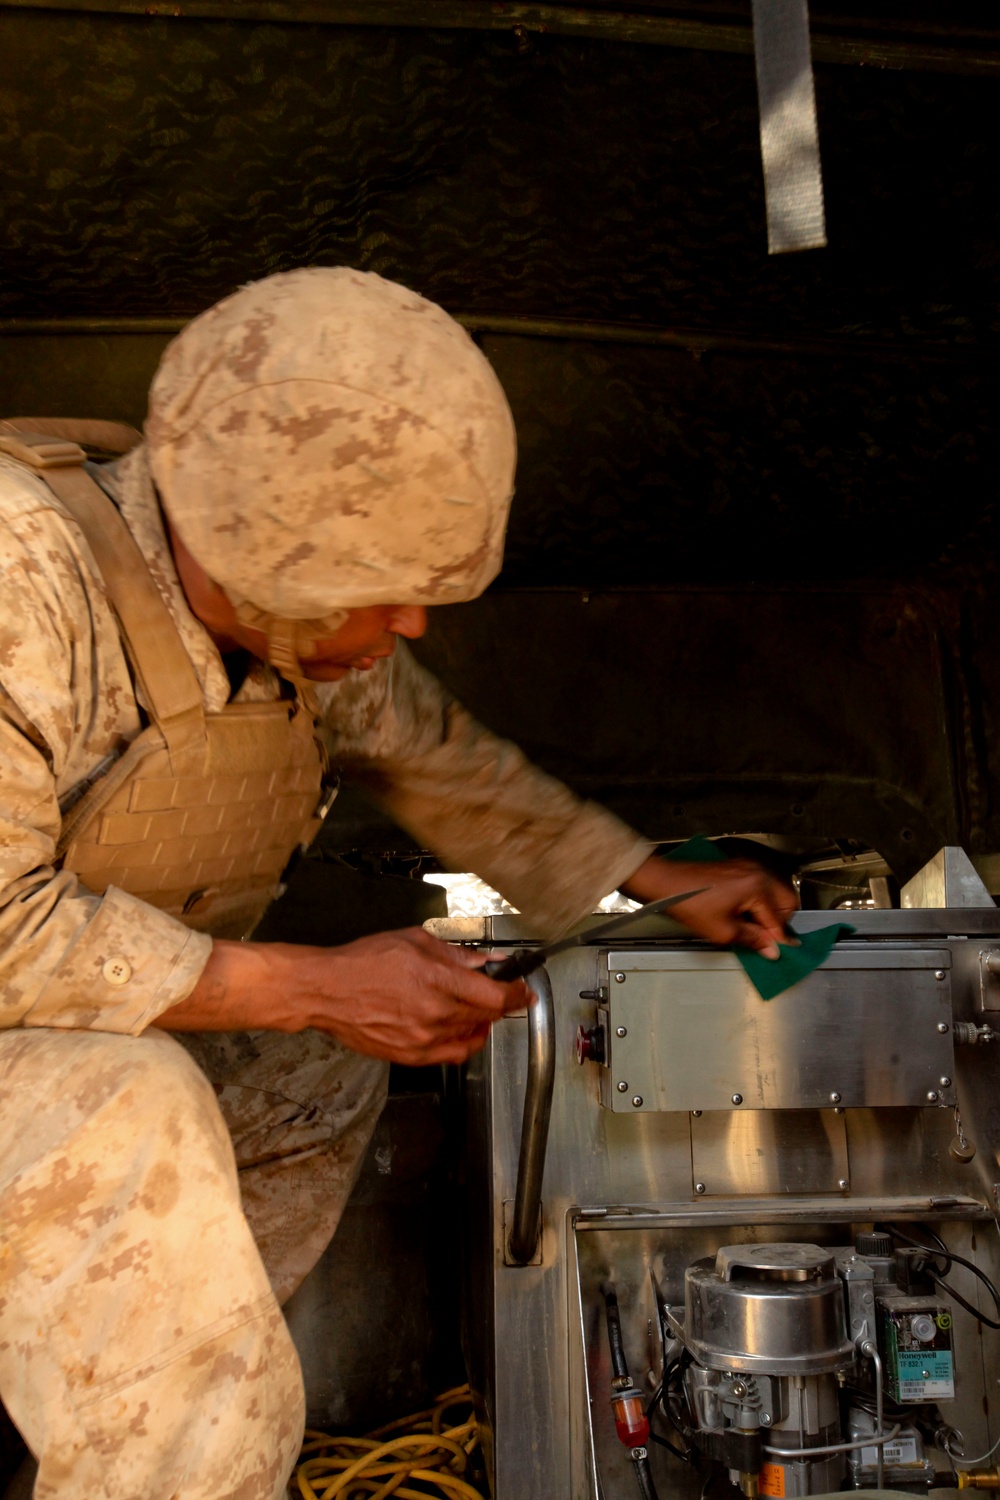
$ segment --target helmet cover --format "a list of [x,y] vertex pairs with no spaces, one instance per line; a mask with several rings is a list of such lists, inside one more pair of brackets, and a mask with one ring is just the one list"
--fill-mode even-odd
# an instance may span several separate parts
[[378,604],[435,605],[475,598],[499,572],[517,454],[513,421],[502,389],[489,363],[462,328],[441,308],[396,283],[354,269],[313,267],[277,274],[241,289],[194,320],[166,349],[151,388],[146,434],[152,472],[169,519],[198,563],[248,615],[334,624],[341,610]]

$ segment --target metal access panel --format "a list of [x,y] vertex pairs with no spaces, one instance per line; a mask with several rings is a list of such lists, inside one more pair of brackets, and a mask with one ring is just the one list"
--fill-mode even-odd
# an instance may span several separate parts
[[850,1188],[850,1172],[845,1113],[834,1108],[823,1110],[745,1110],[731,1107],[724,1111],[705,1111],[691,1116],[692,1187],[697,1195],[769,1197],[796,1194],[841,1193]]
[[601,1103],[618,1113],[755,1109],[955,1105],[954,1064],[949,950],[900,946],[878,950],[840,948],[818,971],[769,1002],[762,1001],[733,954],[677,950],[615,951],[607,953],[607,1063],[601,1070]]

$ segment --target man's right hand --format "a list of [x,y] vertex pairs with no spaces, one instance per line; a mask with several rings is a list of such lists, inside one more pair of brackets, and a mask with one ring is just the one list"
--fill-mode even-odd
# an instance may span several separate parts
[[215,942],[209,963],[191,995],[159,1016],[156,1025],[175,1031],[267,1029],[294,1032],[310,1027],[332,1034],[354,1051],[412,1066],[462,1062],[484,1046],[491,1024],[511,1011],[525,1007],[533,999],[523,980],[503,985],[480,972],[487,955],[441,942],[419,927],[373,935],[331,949],[300,945]]
[[433,1063],[461,1063],[484,1046],[491,1024],[512,1010],[523,1009],[533,998],[523,981],[501,984],[480,972],[487,956],[442,942],[418,927],[379,934],[330,950],[330,979],[337,991],[347,982],[353,1000],[345,1017],[333,991],[326,997],[326,968],[321,957],[315,968],[314,1014],[308,1025],[331,1032],[353,1050],[415,1067]]

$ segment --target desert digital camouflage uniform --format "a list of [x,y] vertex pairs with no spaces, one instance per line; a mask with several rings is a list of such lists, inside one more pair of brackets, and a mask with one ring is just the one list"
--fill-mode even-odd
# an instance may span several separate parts
[[[35,1495],[80,1500],[268,1500],[281,1494],[302,1433],[302,1378],[278,1305],[299,1284],[333,1234],[384,1098],[386,1068],[317,1033],[186,1036],[183,1048],[154,1022],[195,987],[212,940],[113,887],[99,898],[54,864],[61,803],[141,728],[140,705],[96,563],[76,527],[39,476],[0,456],[0,1077],[0,1393],[40,1463]],[[331,761],[362,782],[414,836],[456,867],[476,870],[548,933],[564,929],[643,863],[649,847],[603,810],[582,802],[476,723],[402,647],[391,660],[317,689]],[[324,438],[324,392],[295,390],[268,311],[262,327],[229,336],[210,312],[201,350],[229,347],[228,396],[209,390],[207,451],[216,467],[229,476],[228,437],[241,435],[240,463],[257,427],[279,420],[293,449]],[[444,558],[439,597],[456,597],[478,592],[496,569],[506,509],[466,486],[437,504],[443,472],[416,411],[422,376],[402,383],[418,472],[426,467],[432,555]],[[315,527],[320,499],[274,483],[265,508],[282,518],[267,541],[297,584],[275,594],[252,546],[227,585],[260,620],[284,614],[304,625],[365,601],[360,540],[337,532],[324,541],[346,560],[337,593],[309,594],[316,560],[279,537],[303,505]],[[145,446],[101,474],[137,541],[195,667],[210,711],[230,699],[230,680],[212,640],[188,608],[173,566]],[[196,484],[173,460],[192,444],[191,393],[209,389],[204,368],[173,378],[186,349],[164,361],[168,393],[150,411],[161,489]],[[359,483],[391,488],[398,432],[384,403],[346,417],[342,390],[331,404],[347,424],[326,463],[361,466]],[[376,562],[406,579],[404,598],[379,574],[387,602],[405,603],[417,588],[431,604],[426,540],[402,507]],[[453,478],[471,481],[503,456],[482,456],[467,425],[451,434]],[[270,665],[256,663],[235,699],[276,698],[280,681]],[[451,516],[473,513],[473,546],[450,534]],[[282,413],[260,403],[260,382],[281,386]],[[196,523],[180,503],[170,513],[193,545]],[[346,510],[373,509],[351,490]],[[232,481],[253,488],[253,465]],[[406,358],[397,346],[395,376],[406,375]],[[254,509],[233,491],[235,514]],[[279,443],[263,467],[283,462]],[[326,364],[337,341],[327,329]]]

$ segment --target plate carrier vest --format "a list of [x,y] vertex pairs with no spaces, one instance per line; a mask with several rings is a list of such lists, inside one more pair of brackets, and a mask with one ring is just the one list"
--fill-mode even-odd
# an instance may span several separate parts
[[84,469],[84,443],[106,455],[126,452],[140,440],[136,430],[117,423],[17,418],[0,424],[0,449],[31,468],[47,483],[84,535],[103,578],[135,679],[141,686],[151,722],[64,813],[57,861],[99,895],[112,884],[175,916],[190,927],[224,937],[246,937],[277,893],[280,878],[293,852],[316,836],[322,814],[319,808],[324,761],[311,713],[300,699],[229,704],[218,713],[206,712],[201,686],[176,627],[139,548],[116,506]]

